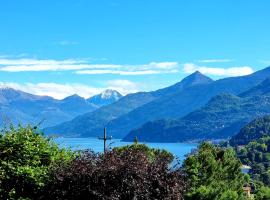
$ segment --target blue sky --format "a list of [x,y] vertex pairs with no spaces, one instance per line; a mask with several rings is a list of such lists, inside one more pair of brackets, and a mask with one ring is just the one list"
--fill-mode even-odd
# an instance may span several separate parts
[[263,68],[270,65],[270,25],[269,0],[165,0],[23,0],[13,0],[0,2],[0,86],[7,86],[42,95],[50,95],[56,98],[62,98],[73,93],[88,97],[108,88],[116,89],[125,94],[132,92],[153,90],[173,84],[194,71],[198,70],[215,79],[231,76],[244,75]]

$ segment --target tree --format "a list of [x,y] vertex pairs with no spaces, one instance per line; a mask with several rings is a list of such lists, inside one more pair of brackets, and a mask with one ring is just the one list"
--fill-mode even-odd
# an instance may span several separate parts
[[188,188],[185,199],[215,199],[219,200],[226,199],[243,199],[243,192],[244,176],[241,172],[241,165],[240,161],[236,157],[236,155],[232,148],[226,149],[221,148],[213,145],[209,143],[202,143],[198,148],[197,152],[186,159],[184,163],[184,170],[187,176],[187,180]]
[[270,188],[268,187],[261,187],[257,193],[255,197],[257,197],[254,199],[259,200],[269,200],[270,198]]
[[71,163],[67,165],[61,166],[53,172],[51,181],[46,189],[47,193],[46,199],[82,199],[80,200],[89,199],[108,199],[112,200],[139,199],[183,199],[183,195],[185,188],[185,183],[182,171],[178,168],[173,170],[169,168],[170,162],[165,157],[158,154],[154,157],[149,157],[148,153],[153,151],[149,149],[145,150],[145,146],[139,146],[140,148],[133,146],[123,147],[123,148],[105,152],[105,154],[97,154],[88,151],[78,157]]
[[246,145],[252,141],[257,140],[258,140],[263,137],[268,136],[270,136],[270,116],[263,116],[265,117],[258,118],[252,121],[246,125],[240,130],[238,134],[237,134],[231,138],[230,143],[233,146],[242,145]]
[[270,168],[270,155],[269,151],[270,141],[270,137],[266,136],[250,142],[239,151],[238,149],[237,153],[239,158],[243,164],[248,165],[252,168],[249,170],[249,174],[250,174],[252,179],[258,181],[262,181],[265,185],[266,186],[270,186],[270,176],[269,172]]
[[122,146],[124,147],[115,147],[114,150],[121,154],[121,153],[125,153],[127,151],[139,151],[145,153],[147,156],[149,160],[149,161],[153,161],[158,158],[164,158],[169,163],[173,161],[174,157],[171,153],[163,149],[161,149],[149,148],[147,145],[143,144],[139,144],[135,139],[134,144],[130,145]]
[[73,156],[71,152],[60,148],[48,138],[46,138],[34,128],[29,126],[25,127],[20,126],[17,128],[11,127],[10,129],[4,130],[0,136],[0,199],[21,199],[19,198],[37,199],[49,178],[49,170],[58,163],[64,163],[69,161]]

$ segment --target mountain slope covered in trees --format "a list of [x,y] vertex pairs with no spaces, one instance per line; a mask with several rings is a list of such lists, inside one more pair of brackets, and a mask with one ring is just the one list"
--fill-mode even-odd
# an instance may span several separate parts
[[[63,135],[81,136],[84,137],[97,136],[103,130],[104,126],[109,126],[108,123],[113,120],[128,113],[133,110],[149,103],[158,99],[162,98],[162,99],[180,92],[188,90],[191,87],[210,84],[212,81],[211,79],[197,72],[187,77],[180,82],[172,86],[155,91],[151,92],[141,92],[128,95],[122,98],[118,101],[110,105],[102,107],[94,112],[88,113],[78,117],[68,122],[60,124],[56,126],[45,129],[45,133],[57,133]],[[115,134],[113,133],[111,128],[108,127],[108,132],[115,137],[119,137],[122,132],[118,129],[120,131]]]
[[242,128],[238,134],[234,136],[230,139],[230,144],[234,146],[239,145],[244,145],[248,144],[248,143],[259,139],[265,136],[270,136],[270,117],[269,115],[261,118],[258,118],[252,121]]
[[269,67],[246,76],[227,78],[215,81],[210,80],[198,72],[194,73],[173,86],[152,92],[144,93],[139,93],[128,95],[117,102],[111,105],[102,108],[92,113],[88,113],[78,117],[68,122],[46,129],[46,133],[59,133],[62,135],[73,135],[84,137],[96,136],[101,133],[104,126],[106,126],[109,134],[116,138],[122,138],[128,134],[131,130],[136,129],[148,121],[157,120],[167,118],[178,118],[182,117],[206,104],[212,97],[223,92],[228,92],[234,94],[242,93],[255,86],[270,76],[270,69]]
[[141,141],[170,142],[180,142],[188,140],[218,139],[229,137],[238,133],[239,129],[254,118],[263,116],[270,113],[270,96],[264,96],[249,98],[242,98],[229,94],[221,94],[211,99],[207,105],[197,110],[178,120],[160,120],[146,123],[139,129],[131,131],[124,139],[126,141],[130,141],[137,137]]

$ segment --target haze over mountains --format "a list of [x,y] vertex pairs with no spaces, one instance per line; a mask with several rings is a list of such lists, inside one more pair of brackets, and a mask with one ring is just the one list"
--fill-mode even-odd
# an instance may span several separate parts
[[252,120],[270,114],[270,86],[269,78],[266,78],[263,82],[250,89],[245,92],[238,95],[238,96],[227,93],[220,94],[214,97],[204,106],[180,119],[174,120],[160,120],[146,123],[141,128],[134,130],[123,139],[125,140],[131,140],[136,137],[143,141],[156,141],[179,142],[191,139],[195,140],[210,139],[217,139],[226,138],[235,134],[246,124]]
[[123,139],[127,141],[132,141],[136,137],[141,141],[149,141],[156,142],[160,141],[167,142],[181,142],[189,140],[219,139],[225,139],[239,132],[239,131],[245,124],[258,117],[262,117],[270,113],[270,96],[258,96],[243,98],[230,94],[221,94],[212,98],[207,105],[193,112],[178,120],[160,120],[146,123],[140,128],[133,131]]
[[[2,125],[6,123],[23,124],[40,124],[41,127],[51,126],[65,121],[70,120],[79,115],[87,112],[91,112],[97,109],[103,105],[106,105],[115,101],[122,97],[118,92],[111,90],[106,90],[101,94],[96,96],[96,103],[92,102],[92,98],[85,99],[77,95],[73,95],[65,98],[61,100],[57,100],[51,97],[47,96],[40,96],[31,94],[10,88],[0,88],[0,107],[1,121]],[[108,94],[103,98],[103,94]],[[112,93],[112,96],[108,95]]]
[[[203,85],[213,81],[209,78],[204,76],[198,72],[195,73],[184,79],[179,83],[172,86],[151,92],[141,92],[133,94],[130,94],[122,98],[118,101],[110,105],[101,108],[92,113],[88,113],[72,120],[73,121],[67,122],[44,130],[46,133],[63,134],[80,136],[84,137],[88,137],[95,136],[103,130],[104,126],[108,126],[109,122],[142,106],[157,99],[166,97],[175,93],[180,92],[191,86],[194,86],[199,84]],[[108,129],[113,136],[113,137],[120,138],[126,134],[128,130],[123,130],[120,126],[124,126],[126,124],[120,124],[119,129],[116,129],[120,132],[116,134],[112,134],[112,129],[108,127]],[[155,114],[158,109],[155,106],[154,110]],[[145,116],[148,113],[144,113]],[[126,125],[132,125],[130,123]],[[120,133],[124,132],[124,134]],[[170,103],[174,104],[173,102]]]
[[[114,103],[77,117],[70,121],[45,129],[45,132],[49,134],[58,134],[68,136],[91,137],[95,137],[101,133],[104,126],[106,126],[109,134],[116,138],[125,138],[125,140],[133,140],[135,136],[139,136],[139,140],[146,141],[157,141],[162,142],[169,141],[173,142],[180,141],[211,137],[215,138],[219,137],[218,133],[224,128],[229,128],[231,132],[221,133],[223,137],[229,136],[242,127],[243,123],[247,123],[251,116],[257,116],[256,112],[262,115],[268,113],[268,96],[258,99],[251,97],[247,98],[234,96],[245,92],[256,86],[270,76],[270,67],[246,76],[226,78],[214,81],[198,72],[196,72],[187,77],[180,82],[172,86],[152,92],[143,92],[127,95]],[[219,129],[211,129],[211,126],[218,122],[218,118],[223,116],[234,119],[225,121],[224,124],[220,124]],[[195,118],[200,124],[207,123],[210,119],[209,127],[200,132],[196,131],[196,123],[193,123]],[[250,109],[242,116],[247,116],[238,121],[238,115],[242,115],[246,105],[250,105]],[[229,107],[240,111],[232,116],[228,115],[233,111]],[[211,114],[216,115],[216,111],[221,115],[216,118],[211,118]],[[257,105],[261,104],[263,101],[266,105],[260,109]],[[170,129],[172,127],[185,127],[185,129]],[[228,102],[228,108],[216,107],[217,106],[225,106]],[[174,133],[167,131],[167,128],[174,131]],[[206,105],[206,104],[212,97],[213,99]],[[220,114],[221,110],[225,113]],[[202,116],[201,120],[198,116]],[[173,120],[165,120],[167,119],[175,119]],[[220,95],[214,98],[215,95]]]
[[128,141],[132,141],[136,136],[140,141],[157,142],[180,142],[190,140],[213,139],[227,138],[235,134],[246,124],[257,117],[261,117],[270,113],[270,67],[269,67],[246,76],[226,78],[215,81],[197,71],[183,79],[183,80],[171,86],[151,92],[141,92],[130,94],[123,96],[118,92],[114,90],[107,90],[97,95],[87,99],[81,97],[76,94],[59,100],[46,96],[38,96],[10,88],[0,88],[0,110],[2,126],[7,122],[19,123],[26,124],[30,123],[35,125],[41,123],[40,127],[43,128],[46,134],[54,134],[66,137],[95,137],[101,134],[104,127],[107,127],[108,135]]
[[230,145],[234,146],[241,145],[246,145],[250,142],[258,140],[263,137],[268,136],[270,136],[270,116],[268,115],[261,118],[257,118],[246,125],[235,135],[229,140]]

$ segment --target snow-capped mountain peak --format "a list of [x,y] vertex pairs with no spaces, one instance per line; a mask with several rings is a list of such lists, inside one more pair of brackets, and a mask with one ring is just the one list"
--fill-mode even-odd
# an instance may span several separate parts
[[117,91],[112,89],[108,89],[102,92],[102,93],[89,98],[87,101],[96,105],[101,106],[107,105],[112,103],[120,99],[123,96]]
[[113,98],[118,100],[118,99],[122,97],[122,96],[118,91],[110,89],[108,89],[104,91],[100,94],[102,99],[108,99]]

